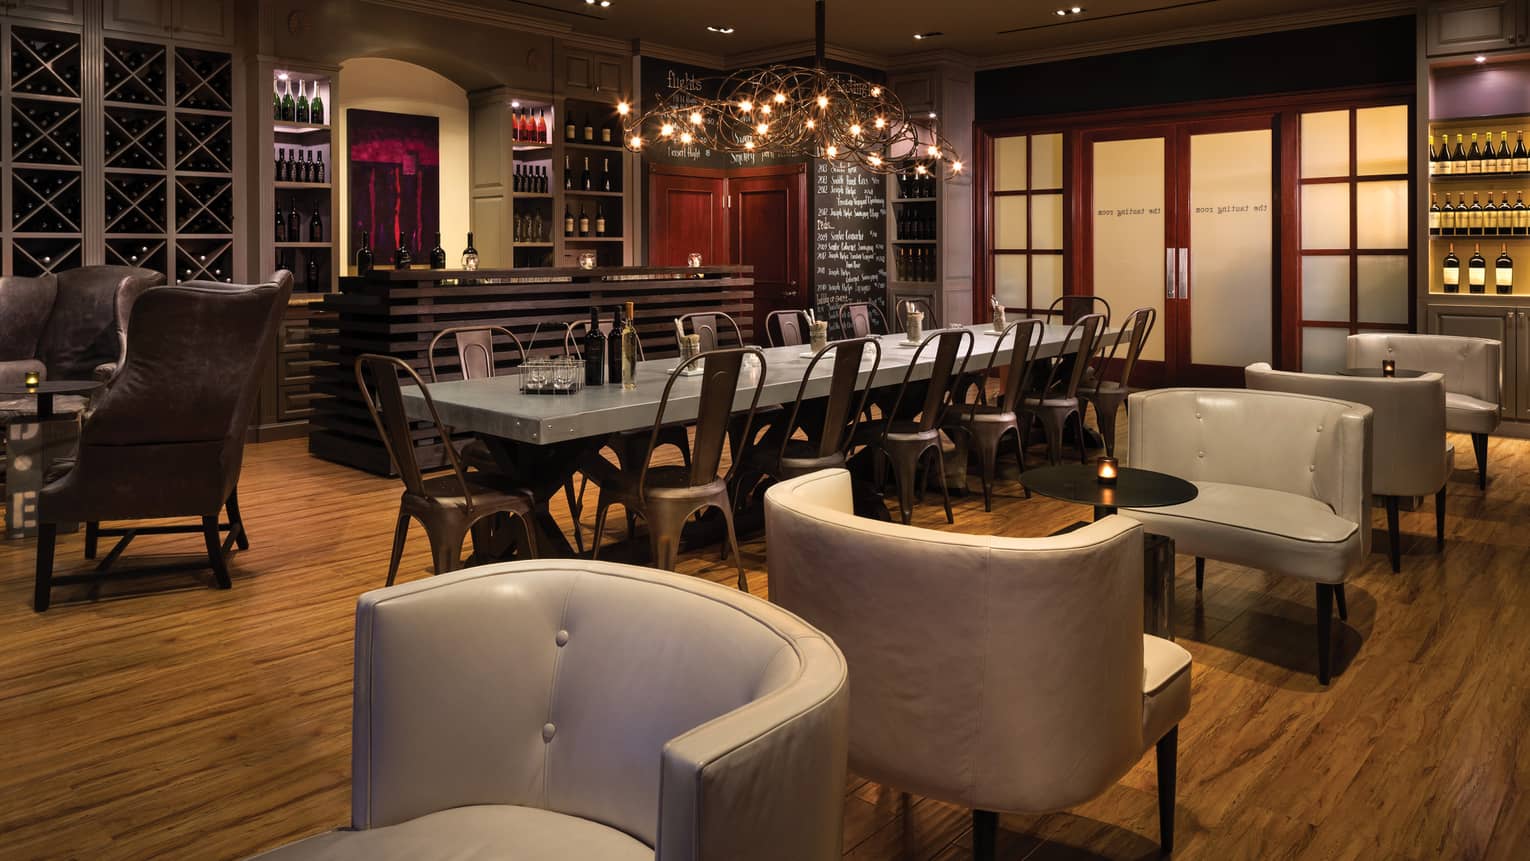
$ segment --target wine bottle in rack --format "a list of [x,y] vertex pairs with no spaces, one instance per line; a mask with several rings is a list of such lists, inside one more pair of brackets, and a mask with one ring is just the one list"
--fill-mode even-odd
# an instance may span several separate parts
[[314,125],[325,125],[325,111],[324,104],[319,91],[319,83],[316,79],[314,83],[314,90],[313,95],[310,101],[310,123]]
[[600,143],[603,145],[613,145],[615,137],[609,120],[601,125],[600,132]]
[[274,122],[280,122],[282,119],[282,105],[280,88],[275,80],[273,83],[273,113],[272,118]]
[[1471,134],[1471,144],[1466,154],[1466,168],[1465,173],[1470,174],[1478,174],[1482,173],[1482,152],[1478,140],[1478,136],[1475,132]]
[[287,237],[286,220],[284,213],[278,201],[276,205],[274,242],[280,243],[288,241]]
[[309,242],[319,243],[324,241],[324,232],[323,225],[318,208],[316,206],[312,213],[309,225]]
[[1439,171],[1439,160],[1435,145],[1435,136],[1431,133],[1428,138],[1428,153],[1429,175],[1432,176],[1438,175]]
[[1440,233],[1444,236],[1450,236],[1455,234],[1456,211],[1447,192],[1440,214]]
[[317,255],[309,254],[306,258],[306,266],[305,291],[310,293],[323,292],[319,284],[319,267]]
[[[570,164],[570,157],[565,154],[564,181],[564,189],[569,190],[574,189],[573,176]],[[569,128],[573,128],[572,123]]]
[[1447,255],[1444,259],[1442,269],[1443,289],[1444,293],[1458,293],[1460,282],[1460,261],[1454,251],[1453,243],[1449,243]]
[[1524,146],[1523,131],[1519,129],[1516,133],[1516,144],[1511,156],[1511,171],[1517,173],[1530,172],[1530,152]]
[[1520,191],[1510,213],[1511,231],[1513,235],[1520,236],[1530,235],[1530,208],[1527,208],[1523,200],[1523,192]]
[[512,193],[524,193],[524,168],[520,165],[515,165],[512,177]]
[[583,126],[583,136],[582,138],[585,143],[595,143],[595,135],[589,112],[587,112]]
[[575,142],[577,135],[577,127],[571,112],[566,119],[564,131],[565,142]]
[[1452,154],[1450,171],[1446,171],[1452,175],[1460,175],[1468,173],[1468,155],[1463,143],[1463,133],[1457,133],[1455,149]]
[[1513,293],[1513,261],[1507,252],[1507,246],[1505,242],[1501,247],[1501,252],[1495,262],[1494,270],[1495,292],[1500,295],[1508,295]]
[[578,220],[578,234],[582,237],[588,237],[590,234],[590,220],[584,208],[583,204],[581,204]]
[[430,268],[435,269],[446,269],[446,253],[441,243],[441,234],[438,230],[435,235],[435,244],[430,253]]
[[585,156],[583,170],[580,182],[580,186],[582,190],[587,191],[593,190],[593,182],[589,164],[590,160],[588,156]]
[[1483,234],[1485,222],[1485,215],[1477,192],[1473,192],[1472,204],[1468,209],[1468,235],[1479,236]]
[[534,130],[535,143],[547,143],[547,126],[544,117],[544,113],[538,110]]
[[315,150],[315,157],[314,181],[318,183],[326,183],[326,171],[322,157],[322,150]]
[[1485,292],[1486,276],[1486,260],[1480,253],[1480,243],[1476,243],[1474,253],[1468,261],[1468,289],[1471,294],[1481,294]]
[[564,236],[571,237],[575,235],[575,220],[567,202],[565,203],[564,224]]
[[1431,204],[1429,210],[1429,230],[1431,235],[1440,235],[1442,228],[1441,221],[1442,211],[1438,201],[1438,194],[1431,194]]
[[602,177],[601,190],[605,192],[613,192],[613,186],[608,156],[602,158]]
[[288,213],[287,228],[287,233],[288,241],[295,242],[301,241],[302,232],[301,229],[301,217],[298,211],[298,205],[296,199],[292,199]]
[[598,237],[604,237],[606,234],[606,221],[603,210],[603,204],[597,204],[597,210],[595,222],[595,235]]
[[369,239],[367,234],[363,233],[360,238],[360,246],[356,254],[355,263],[358,276],[365,276],[373,269],[373,253],[369,245]]
[[284,94],[282,100],[282,121],[289,123],[295,122],[295,103],[292,98],[291,91],[291,81],[287,79]]
[[1512,171],[1512,156],[1508,146],[1507,130],[1501,130],[1499,145],[1496,153],[1497,171],[1501,173],[1507,173]]
[[399,235],[399,243],[395,253],[395,268],[400,269],[409,269],[412,263],[412,255],[407,243],[407,234],[401,231]]
[[278,149],[275,161],[275,181],[279,182],[284,181],[286,168],[285,161],[285,151]]
[[309,102],[306,94],[304,82],[300,80],[298,84],[299,95],[296,104],[295,114],[297,123],[302,124],[308,124],[310,120]]
[[1499,212],[1497,207],[1493,201],[1493,196],[1492,192],[1488,192],[1487,197],[1487,201],[1483,209],[1483,235],[1492,235],[1497,232],[1499,224]]

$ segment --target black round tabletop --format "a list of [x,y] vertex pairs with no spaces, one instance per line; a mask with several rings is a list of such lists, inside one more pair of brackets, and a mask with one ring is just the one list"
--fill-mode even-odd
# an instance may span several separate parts
[[[1338,375],[1357,377],[1382,378],[1383,374],[1379,367],[1353,367],[1334,371]],[[1418,370],[1402,369],[1396,369],[1393,376],[1402,379],[1410,379],[1422,377],[1427,372]]]
[[1120,467],[1115,485],[1100,484],[1095,463],[1052,466],[1026,470],[1020,477],[1022,484],[1031,491],[1056,499],[1093,506],[1100,509],[1160,507],[1185,503],[1197,498],[1198,491],[1194,484],[1175,476],[1148,470]]
[[0,383],[0,395],[30,395],[82,394],[100,388],[104,383],[96,380],[47,380],[30,387],[22,383]]

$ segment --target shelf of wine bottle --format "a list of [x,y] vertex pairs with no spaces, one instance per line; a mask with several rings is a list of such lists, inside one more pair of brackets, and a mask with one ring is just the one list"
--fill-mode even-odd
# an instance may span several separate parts
[[575,242],[584,243],[588,242],[597,243],[618,243],[624,241],[624,238],[619,236],[581,236],[573,235],[564,237],[565,242]]
[[611,192],[588,190],[590,191],[575,189],[565,189],[564,194],[568,196],[585,197],[619,198],[623,196],[622,192]]
[[328,249],[332,247],[331,242],[274,242],[275,248],[291,248],[295,249],[308,248],[317,248]]
[[554,243],[550,241],[517,241],[512,243],[515,248],[549,248],[553,247]]
[[516,199],[539,200],[551,200],[554,195],[550,193],[526,192],[515,192],[511,195]]
[[624,149],[620,144],[613,144],[589,143],[581,141],[565,141],[564,147],[573,149],[597,151],[622,153]]
[[1462,182],[1495,179],[1530,179],[1530,171],[1484,171],[1484,172],[1460,174],[1431,174],[1429,178],[1431,182]]
[[330,132],[332,127],[327,124],[309,124],[278,122],[273,122],[273,131],[278,134],[286,134],[301,135]]
[[934,203],[937,199],[933,197],[912,197],[910,198],[895,198],[893,203],[898,204]]
[[1431,239],[1455,240],[1460,239],[1490,239],[1499,240],[1530,239],[1530,232],[1506,232],[1494,231],[1475,233],[1446,233],[1431,231]]
[[320,183],[308,182],[277,181],[273,183],[274,188],[282,190],[327,190],[332,188],[332,184],[327,182]]
[[892,240],[894,244],[915,245],[934,245],[938,243],[938,240],[930,239],[904,239],[901,238]]

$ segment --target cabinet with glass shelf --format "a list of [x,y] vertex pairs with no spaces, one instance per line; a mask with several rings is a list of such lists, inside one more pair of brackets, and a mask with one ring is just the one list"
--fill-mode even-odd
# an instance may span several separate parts
[[336,102],[335,75],[331,69],[276,62],[271,63],[264,80],[270,80],[270,106],[265,108],[269,142],[262,150],[263,163],[260,170],[262,194],[261,252],[271,268],[291,270],[294,277],[294,294],[300,297],[332,292],[342,271],[339,255],[339,236],[334,223],[336,186],[332,172],[336,156],[331,121]]
[[1530,115],[1504,115],[1487,117],[1436,119],[1429,124],[1426,153],[1429,181],[1427,228],[1430,269],[1428,293],[1431,299],[1482,296],[1505,297],[1530,294],[1524,267],[1530,260],[1530,205],[1523,196],[1530,187],[1530,145],[1523,133],[1530,125]]

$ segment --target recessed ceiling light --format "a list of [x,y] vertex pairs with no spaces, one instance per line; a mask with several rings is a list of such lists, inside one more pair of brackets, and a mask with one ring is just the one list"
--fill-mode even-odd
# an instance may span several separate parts
[[1487,59],[1484,55],[1478,55],[1474,57],[1474,61],[1479,64],[1485,63]]
[[586,5],[597,5],[603,8],[607,8],[611,6],[611,0],[585,0]]
[[289,80],[289,74],[286,72],[278,72],[278,79],[284,81]]
[[917,33],[912,37],[916,40],[923,40],[942,36],[945,34],[940,31],[928,31],[930,32]]
[[1083,7],[1079,6],[1070,6],[1072,7],[1060,8],[1055,11],[1056,16],[1064,17],[1082,14],[1087,10]]
[[724,25],[708,25],[706,29],[711,32],[722,34],[731,34],[735,32],[735,27]]

